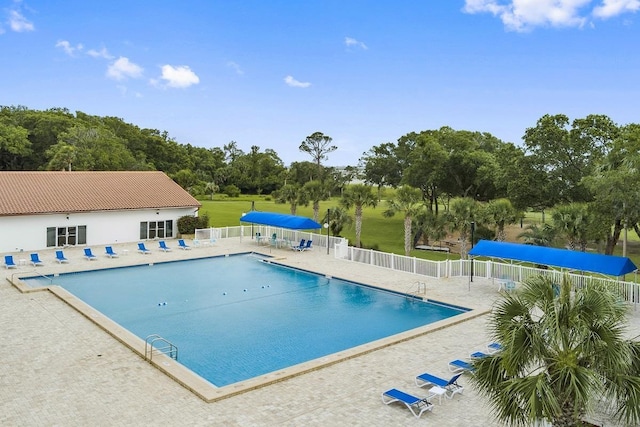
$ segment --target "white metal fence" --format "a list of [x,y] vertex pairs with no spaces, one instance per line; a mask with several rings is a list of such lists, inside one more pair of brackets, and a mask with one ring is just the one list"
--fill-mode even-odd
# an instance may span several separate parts
[[595,276],[563,272],[558,270],[534,268],[520,265],[480,260],[457,260],[434,261],[349,246],[347,239],[320,234],[260,225],[200,229],[196,230],[195,241],[207,241],[235,237],[254,239],[257,232],[262,236],[271,237],[274,233],[277,238],[298,242],[302,239],[313,241],[313,246],[326,248],[328,243],[336,258],[433,278],[460,277],[470,277],[473,269],[473,277],[521,282],[531,276],[544,275],[559,283],[566,274],[576,288],[582,288],[596,282],[604,283],[617,289],[627,302],[637,305],[640,299],[640,287],[638,283]]
[[471,277],[472,271],[474,277],[520,282],[532,276],[542,275],[549,277],[555,282],[559,283],[566,274],[574,287],[581,288],[597,282],[615,287],[628,303],[638,304],[640,297],[640,287],[639,283],[588,275],[571,273],[550,269],[542,269],[513,264],[509,264],[485,260],[457,260],[434,261],[421,259],[376,251],[369,249],[362,249],[348,246],[345,242],[345,247],[335,250],[336,257],[354,262],[364,263],[372,265],[434,278],[457,277]]
[[348,246],[348,241],[341,237],[328,236],[327,234],[321,234],[270,226],[253,224],[253,226],[249,225],[216,228],[196,229],[195,232],[194,242],[205,242],[213,240],[228,238],[239,238],[255,239],[257,235],[268,239],[275,234],[277,239],[290,241],[298,244],[303,239],[312,241],[312,247],[327,248],[328,243],[332,249],[337,244],[344,244]]

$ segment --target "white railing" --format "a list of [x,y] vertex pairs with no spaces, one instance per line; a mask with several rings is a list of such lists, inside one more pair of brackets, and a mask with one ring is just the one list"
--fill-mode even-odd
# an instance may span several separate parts
[[212,239],[237,238],[255,239],[257,234],[264,238],[268,239],[275,234],[278,239],[290,240],[292,242],[299,243],[301,239],[312,240],[313,247],[324,248],[329,244],[331,249],[337,244],[346,244],[348,247],[348,240],[341,237],[328,236],[327,234],[321,234],[303,231],[287,229],[278,227],[254,224],[253,226],[247,225],[227,227],[200,229],[195,230],[194,240],[201,241],[208,241]]
[[470,277],[473,268],[473,277],[521,282],[531,276],[544,275],[559,283],[566,274],[575,287],[584,287],[597,282],[604,283],[617,289],[629,303],[638,304],[640,299],[640,287],[638,283],[580,274],[571,273],[550,269],[542,269],[512,264],[481,260],[457,260],[434,261],[349,246],[347,239],[320,234],[269,226],[258,225],[242,226],[202,229],[196,230],[195,238],[201,240],[230,238],[235,237],[254,239],[256,234],[269,237],[275,233],[278,238],[288,239],[294,242],[304,239],[313,241],[313,246],[326,248],[328,243],[336,258],[433,278],[460,277]]
[[471,277],[472,268],[474,277],[490,279],[507,280],[520,282],[532,276],[542,275],[549,277],[555,282],[560,282],[564,276],[568,276],[574,287],[581,288],[597,282],[614,287],[623,295],[626,301],[635,305],[639,303],[640,297],[640,285],[635,282],[630,282],[602,277],[565,272],[551,269],[542,269],[512,264],[481,260],[456,260],[432,261],[371,250],[351,247],[344,242],[344,246],[336,245],[334,253],[337,258],[410,273],[433,278],[458,277]]

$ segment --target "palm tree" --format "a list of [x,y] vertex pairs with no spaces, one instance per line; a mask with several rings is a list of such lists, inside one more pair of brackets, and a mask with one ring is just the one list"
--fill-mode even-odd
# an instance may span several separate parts
[[309,199],[312,203],[314,215],[314,221],[318,222],[319,214],[319,209],[320,201],[326,200],[330,198],[330,193],[326,186],[318,180],[308,181],[308,182],[304,184],[303,189],[306,193]]
[[505,225],[510,225],[515,223],[522,216],[512,205],[508,199],[498,199],[489,202],[485,208],[485,216],[490,223],[496,227],[496,240],[502,242],[506,240]]
[[213,182],[207,182],[205,186],[205,194],[209,194],[210,196],[210,200],[213,200],[213,197],[216,192],[219,191],[219,187],[216,183],[212,181]]
[[433,210],[428,209],[418,213],[414,218],[414,225],[415,229],[414,236],[414,247],[423,237],[428,246],[430,241],[436,241],[441,240],[447,236],[447,220],[446,215],[439,215]]
[[299,187],[291,184],[288,184],[283,186],[280,190],[277,198],[275,200],[279,203],[289,203],[291,215],[296,215],[298,205],[304,206],[308,205],[308,197],[306,191]]
[[404,244],[405,256],[410,256],[410,252],[412,247],[412,220],[419,212],[425,209],[422,199],[422,194],[420,190],[406,185],[399,188],[396,193],[396,198],[388,201],[388,208],[383,212],[383,216],[388,217],[394,216],[396,212],[400,212],[404,213]]
[[376,207],[378,200],[372,191],[372,187],[362,184],[355,184],[346,189],[340,201],[340,204],[347,209],[355,206],[355,231],[356,239],[355,246],[360,248],[360,240],[362,224],[362,212],[364,207]]
[[342,229],[346,226],[350,225],[353,221],[352,217],[348,215],[347,211],[340,207],[334,207],[329,209],[329,216],[325,215],[323,219],[322,218],[322,223],[328,223],[330,231],[332,236],[340,236]]
[[524,239],[525,244],[540,246],[544,246],[546,247],[551,246],[555,238],[555,229],[547,224],[541,227],[536,224],[530,224],[525,227],[525,231],[520,234],[516,237]]
[[567,205],[560,205],[555,208],[552,215],[553,224],[559,234],[566,238],[570,250],[575,250],[578,245],[581,251],[586,251],[586,246],[588,241],[587,237],[590,224],[590,216],[586,204],[580,203],[572,203]]
[[475,373],[469,379],[489,400],[497,418],[506,424],[522,426],[545,420],[551,422],[553,426],[578,426],[597,400],[604,399],[612,411],[612,415],[629,425],[636,425],[640,420],[640,342],[624,338],[627,308],[610,287],[595,283],[583,288],[572,290],[569,280],[565,278],[560,285],[554,284],[551,279],[540,276],[528,278],[520,291],[503,295],[490,316],[489,327],[493,339],[502,344],[502,350],[490,356],[474,361]]
[[459,232],[460,242],[460,254],[462,259],[465,259],[467,255],[467,241],[472,222],[475,222],[478,218],[478,209],[476,201],[470,198],[466,197],[464,198],[457,198],[451,201],[447,215],[451,231],[455,231]]

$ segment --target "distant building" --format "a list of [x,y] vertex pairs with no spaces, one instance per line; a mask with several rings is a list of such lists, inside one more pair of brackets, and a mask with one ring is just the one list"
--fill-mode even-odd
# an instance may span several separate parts
[[155,171],[99,172],[21,172],[0,172],[0,252],[13,252],[57,247],[111,244],[158,238],[171,238],[177,235],[177,219],[183,216],[196,216],[201,204],[164,173]]

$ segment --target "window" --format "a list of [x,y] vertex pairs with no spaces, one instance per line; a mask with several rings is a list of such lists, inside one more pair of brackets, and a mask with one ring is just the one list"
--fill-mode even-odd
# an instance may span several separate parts
[[145,239],[166,238],[173,237],[173,220],[168,220],[166,221],[158,221],[140,222],[140,239],[144,240]]
[[47,227],[47,247],[56,247],[73,246],[81,244],[86,244],[86,225],[81,226],[59,227]]

